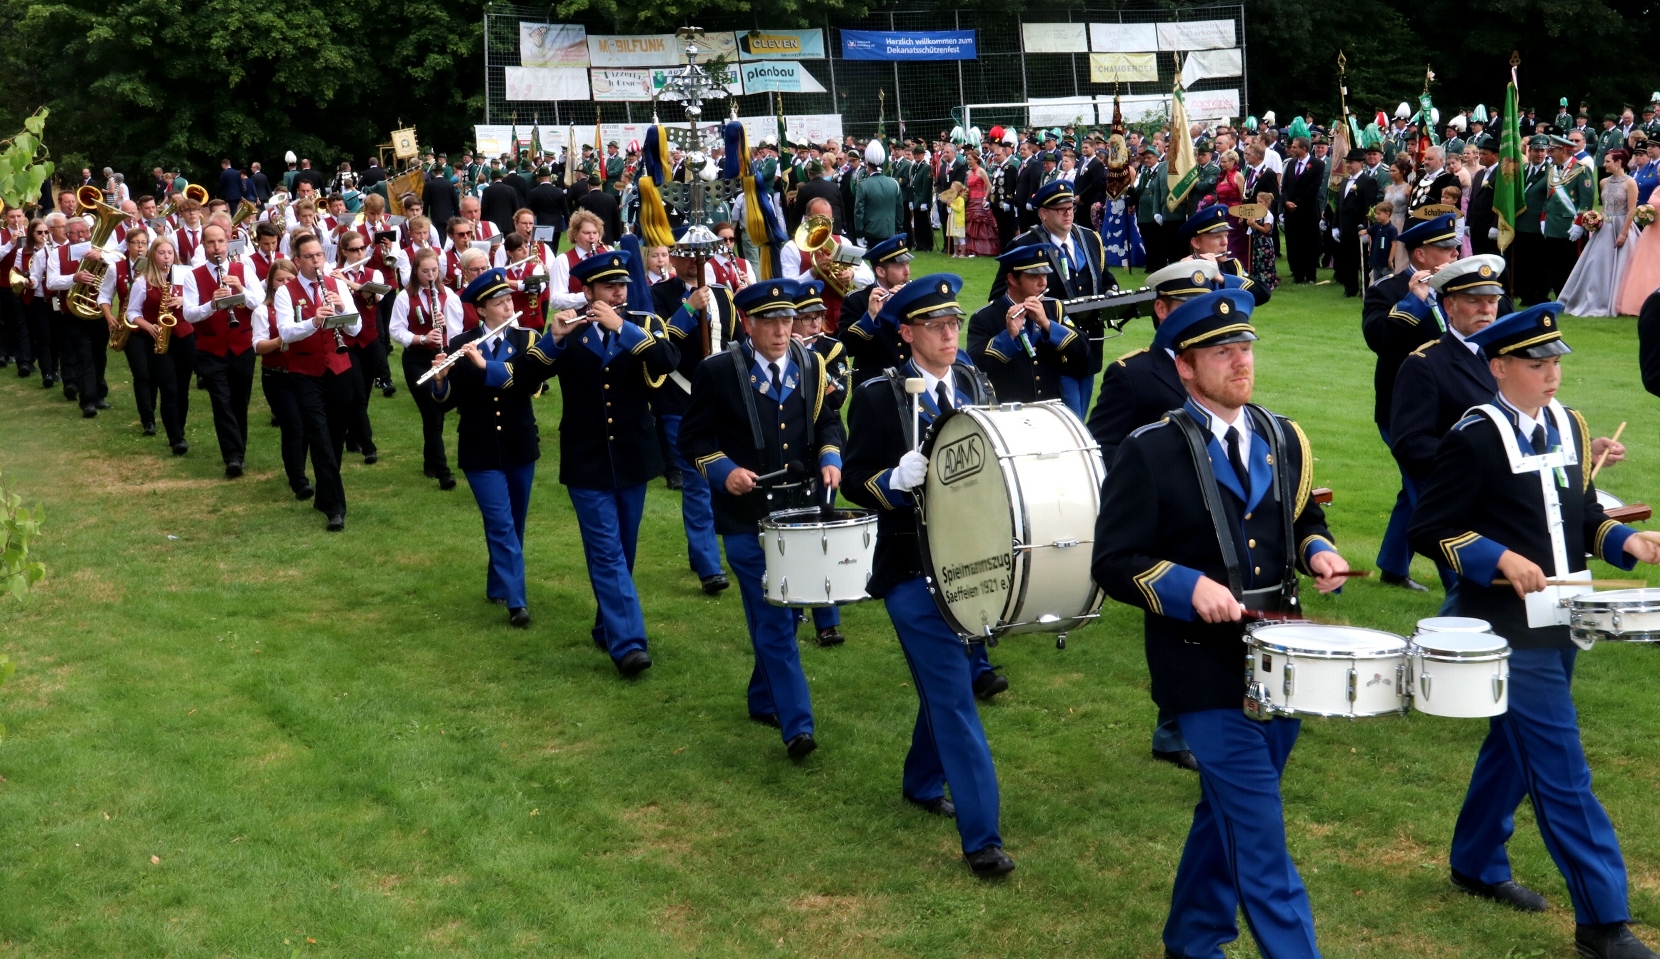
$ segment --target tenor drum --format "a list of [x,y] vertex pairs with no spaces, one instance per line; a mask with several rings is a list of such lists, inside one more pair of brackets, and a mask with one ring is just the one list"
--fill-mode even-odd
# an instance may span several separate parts
[[1077,417],[1059,400],[1028,404],[959,408],[938,418],[922,447],[929,464],[920,511],[923,565],[943,617],[960,635],[989,638],[1029,632],[1066,632],[1097,616],[1103,597],[1089,570],[1104,469],[1098,447]]
[[1413,709],[1431,715],[1455,718],[1483,718],[1503,714],[1508,709],[1508,660],[1511,651],[1506,640],[1493,634],[1487,621],[1465,617],[1438,617],[1421,620],[1407,648]]
[[864,510],[836,510],[826,519],[817,507],[773,512],[760,522],[760,541],[767,563],[762,585],[769,603],[780,606],[813,607],[854,603],[870,599],[865,589],[872,573],[877,521],[875,512]]
[[1246,712],[1255,718],[1268,719],[1276,715],[1360,718],[1406,713],[1409,702],[1406,687],[1406,640],[1394,634],[1362,628],[1301,623],[1275,623],[1248,628],[1245,638],[1247,649],[1247,677]]
[[1573,639],[1584,646],[1596,640],[1624,642],[1660,642],[1660,588],[1646,587],[1585,593],[1569,599],[1570,632]]

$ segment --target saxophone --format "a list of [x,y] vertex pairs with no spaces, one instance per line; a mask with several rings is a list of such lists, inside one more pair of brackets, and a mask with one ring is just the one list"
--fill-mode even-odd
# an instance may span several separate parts
[[168,352],[173,328],[177,325],[177,318],[166,304],[167,299],[171,297],[171,284],[164,296],[157,320],[158,329],[155,339],[154,354],[163,355]]
[[[114,352],[124,352],[132,331],[137,328],[135,324],[127,318],[124,303],[119,295],[114,295],[112,305],[116,319],[115,328],[111,331],[108,343],[108,349]],[[142,269],[142,259],[136,263],[128,263],[134,276]]]

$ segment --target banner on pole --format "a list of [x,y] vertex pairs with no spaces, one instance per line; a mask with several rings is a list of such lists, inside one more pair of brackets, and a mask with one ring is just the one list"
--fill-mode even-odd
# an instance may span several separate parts
[[956,31],[875,31],[841,30],[843,58],[850,60],[912,61],[966,60],[977,59],[976,44],[977,31],[971,29]]

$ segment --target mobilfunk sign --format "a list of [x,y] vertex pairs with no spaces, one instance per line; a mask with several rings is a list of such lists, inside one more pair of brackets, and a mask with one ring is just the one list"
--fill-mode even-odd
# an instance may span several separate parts
[[904,32],[840,30],[844,59],[896,61],[915,60],[971,60],[976,58],[976,31],[908,31]]

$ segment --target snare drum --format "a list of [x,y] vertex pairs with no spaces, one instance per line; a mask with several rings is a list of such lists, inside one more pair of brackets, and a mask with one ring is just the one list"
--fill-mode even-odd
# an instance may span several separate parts
[[1569,599],[1570,636],[1584,647],[1597,640],[1625,642],[1660,642],[1660,588],[1645,587],[1630,589],[1612,590],[1580,594]]
[[923,565],[943,617],[959,635],[988,638],[1027,632],[1064,632],[1096,617],[1104,596],[1089,572],[1104,469],[1098,447],[1077,417],[1059,400],[1028,404],[958,408],[937,419],[921,450],[930,460],[920,510]]
[[1508,709],[1508,660],[1511,651],[1506,640],[1493,634],[1487,621],[1465,617],[1438,617],[1420,620],[1407,650],[1413,709],[1431,715],[1455,718],[1483,718],[1503,714]]
[[1247,629],[1246,713],[1263,721],[1277,715],[1361,718],[1406,713],[1409,703],[1406,688],[1406,640],[1394,634],[1362,628],[1301,623],[1273,623]]
[[818,507],[774,512],[761,521],[759,538],[767,563],[762,585],[769,603],[780,606],[813,607],[854,603],[870,599],[865,589],[872,572],[877,515],[868,510],[837,510],[824,520]]

